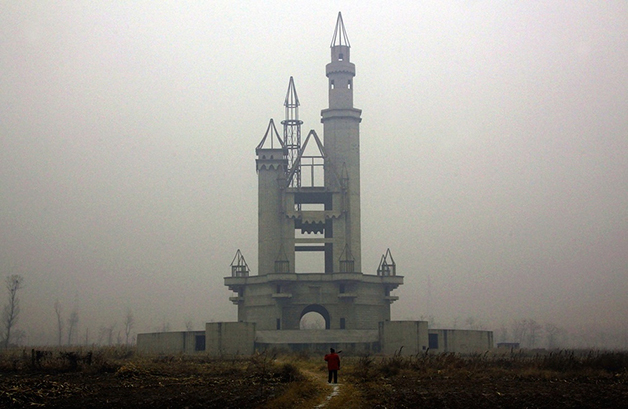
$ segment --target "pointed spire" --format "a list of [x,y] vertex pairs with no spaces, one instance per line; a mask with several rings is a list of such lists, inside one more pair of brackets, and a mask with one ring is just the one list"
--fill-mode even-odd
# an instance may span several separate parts
[[330,47],[339,46],[345,46],[350,47],[350,45],[342,17],[341,12],[338,13],[337,21],[334,33]]
[[[289,82],[289,84],[285,100],[284,105],[287,108],[296,108],[300,105],[296,90],[294,83],[293,77],[291,75]],[[293,119],[299,119],[297,118],[290,118]]]
[[232,277],[248,277],[250,273],[250,270],[239,248],[231,264],[232,272]]
[[[280,137],[276,128],[274,124],[274,120],[271,118],[265,134],[259,144],[256,148],[256,150],[263,149],[284,149],[284,144]],[[270,143],[269,141],[270,146],[264,146],[268,144],[267,140],[270,135]],[[275,140],[277,141],[279,146],[275,147]]]
[[277,273],[289,273],[290,271],[290,264],[284,249],[284,247],[282,243],[278,255],[275,261],[275,268],[274,272]]
[[379,266],[377,270],[377,276],[396,276],[396,265],[389,248],[386,252],[382,257]]

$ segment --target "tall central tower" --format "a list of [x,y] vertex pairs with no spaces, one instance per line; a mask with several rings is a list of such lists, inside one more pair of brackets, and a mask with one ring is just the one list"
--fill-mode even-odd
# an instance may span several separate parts
[[[298,117],[299,102],[293,78],[290,79],[285,102],[284,137],[280,137],[272,118],[256,150],[258,179],[258,275],[252,275],[240,251],[233,260],[231,277],[225,277],[225,284],[236,294],[229,299],[238,306],[238,321],[255,323],[256,330],[297,330],[302,317],[309,312],[319,313],[324,319],[326,329],[377,330],[380,322],[390,320],[390,304],[398,298],[389,293],[403,283],[403,277],[396,276],[396,268],[389,251],[383,255],[379,267],[372,266],[374,274],[363,274],[361,259],[360,192],[360,133],[361,111],[353,106],[355,66],[350,59],[350,45],[341,14],[339,12],[331,44],[331,60],[326,66],[329,107],[321,111],[325,143],[312,129],[301,142],[301,122]],[[299,271],[303,267],[295,264],[296,254],[302,252],[319,254],[324,259],[322,271],[310,272]]]
[[[331,61],[326,67],[328,82],[329,108],[321,110],[322,122],[324,126],[325,157],[325,186],[330,190],[343,192],[344,203],[342,205],[344,216],[334,224],[334,237],[338,238],[337,244],[345,243],[345,246],[334,246],[333,259],[339,262],[343,251],[348,250],[353,257],[355,271],[361,271],[360,176],[360,142],[359,125],[361,121],[361,110],[353,108],[353,80],[355,76],[355,66],[350,60],[350,46],[341,14],[339,13],[331,45]],[[334,271],[340,271],[339,266],[334,262]]]

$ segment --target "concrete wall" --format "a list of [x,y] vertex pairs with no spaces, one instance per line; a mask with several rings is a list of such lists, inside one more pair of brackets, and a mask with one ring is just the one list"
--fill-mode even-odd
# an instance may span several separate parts
[[242,290],[238,299],[238,321],[256,323],[256,330],[276,330],[280,318],[280,330],[294,330],[299,329],[301,314],[306,308],[317,305],[325,308],[329,314],[331,329],[341,329],[340,320],[344,317],[345,329],[378,330],[379,322],[389,320],[390,316],[391,303],[396,297],[386,296],[386,289],[394,289],[403,283],[403,276],[380,276],[357,273],[312,273],[292,274],[273,274],[244,277],[225,277],[225,284],[232,290]]
[[428,344],[428,323],[425,321],[385,321],[379,323],[380,341],[383,354],[391,355],[400,351],[402,355],[413,355],[427,350]]
[[[137,335],[137,349],[138,353],[145,354],[157,353],[161,354],[168,353],[191,353],[204,352],[204,341],[196,337],[205,337],[205,331],[180,331],[178,332],[145,333]],[[203,346],[203,349],[198,350],[196,349]]]
[[254,353],[255,331],[255,323],[237,322],[220,322],[218,323],[207,323],[205,332],[206,336],[206,352],[211,355],[217,356],[230,355],[250,355]]
[[[428,331],[432,339],[430,352],[443,352],[466,353],[482,352],[494,347],[493,340],[493,331],[465,330],[441,329],[432,329]],[[436,337],[438,348],[434,347],[434,335]]]
[[269,349],[280,351],[302,351],[327,353],[331,347],[346,354],[369,353],[377,353],[381,350],[379,342],[379,334],[378,330],[335,330],[292,330],[270,331],[256,331],[255,348],[258,351],[263,351]]

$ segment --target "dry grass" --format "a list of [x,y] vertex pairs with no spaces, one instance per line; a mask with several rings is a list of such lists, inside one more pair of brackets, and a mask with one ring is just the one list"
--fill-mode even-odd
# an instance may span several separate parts
[[[556,405],[582,404],[578,399],[585,395],[592,402],[606,398],[611,406],[628,394],[628,353],[601,351],[560,351],[544,354],[528,354],[523,351],[518,353],[497,355],[481,354],[464,356],[457,354],[422,354],[414,356],[393,356],[387,357],[363,356],[357,359],[349,369],[366,407],[404,407],[415,404],[457,407],[473,406],[484,407],[507,406],[514,403],[535,406],[541,403],[551,406],[550,399],[556,399]],[[600,408],[608,404],[597,403]]]
[[[0,386],[0,406],[8,402],[19,402],[24,405],[59,403],[66,399],[88,406],[115,399],[130,406],[159,407],[159,403],[181,398],[183,392],[188,407],[256,407],[275,408],[314,407],[324,403],[326,408],[411,407],[417,404],[456,407],[468,407],[469,402],[481,407],[507,406],[512,403],[534,406],[541,402],[561,406],[578,404],[571,396],[582,396],[601,407],[610,407],[628,394],[628,353],[596,351],[558,351],[541,354],[513,353],[498,353],[461,356],[457,354],[422,354],[414,356],[343,356],[339,379],[340,385],[339,394],[327,399],[333,389],[327,385],[327,369],[321,355],[262,353],[250,357],[234,359],[213,358],[206,355],[173,355],[137,356],[131,348],[78,349],[16,350],[0,352],[0,377],[5,385]],[[126,396],[116,396],[123,390]],[[43,389],[39,385],[49,385]]]
[[358,388],[353,385],[350,381],[342,382],[339,395],[332,398],[326,406],[329,409],[359,409],[369,407],[364,399],[362,394]]
[[320,401],[323,395],[324,391],[320,384],[308,378],[304,378],[290,384],[283,394],[265,404],[262,408],[277,409],[303,407],[315,407]]

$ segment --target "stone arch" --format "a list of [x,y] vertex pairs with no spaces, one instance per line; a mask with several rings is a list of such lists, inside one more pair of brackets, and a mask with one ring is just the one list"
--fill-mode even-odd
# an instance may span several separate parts
[[330,329],[330,315],[327,309],[324,307],[318,304],[311,304],[304,308],[301,313],[300,316],[299,320],[301,320],[305,314],[312,312],[315,312],[319,314],[324,318],[325,322],[325,329]]

